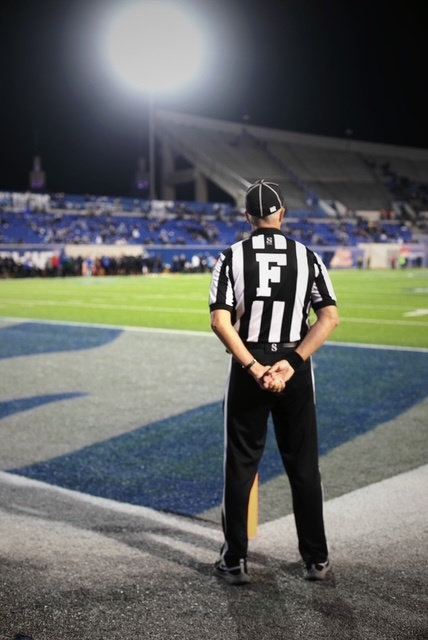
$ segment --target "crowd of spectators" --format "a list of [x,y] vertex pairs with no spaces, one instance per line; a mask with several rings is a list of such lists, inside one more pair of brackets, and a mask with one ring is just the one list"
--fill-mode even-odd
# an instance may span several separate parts
[[116,202],[92,201],[83,208],[79,200],[54,199],[47,204],[45,200],[40,203],[30,195],[26,204],[20,199],[12,204],[0,193],[0,244],[51,244],[141,245],[212,245],[230,241],[231,237],[223,238],[229,229],[233,233],[236,216],[232,207],[226,214],[223,206],[210,205],[207,212],[207,207],[182,203],[157,202],[150,207],[145,202],[135,201],[133,211],[127,211],[130,207]]
[[[111,209],[119,206],[105,203],[82,211],[70,209],[65,199],[61,209],[53,208],[55,201],[51,202],[49,212],[28,203],[24,210],[2,206],[0,212],[0,244],[19,244],[68,245],[93,244],[98,245],[191,246],[204,245],[225,246],[244,237],[248,230],[248,225],[242,213],[228,205],[203,207],[187,203],[161,203],[150,209],[145,202],[139,207],[140,211],[130,213]],[[364,242],[408,242],[412,236],[410,225],[393,219],[390,211],[387,218],[371,221],[355,216],[351,219],[309,219],[305,217],[294,218],[291,211],[285,221],[284,230],[296,239],[314,246],[336,245],[351,246]]]
[[341,220],[332,222],[327,220],[323,221],[300,220],[295,222],[285,221],[284,232],[295,239],[312,246],[355,246],[362,243],[400,243],[412,241],[412,233],[410,227],[406,224],[377,220],[369,220],[362,217],[355,216],[352,221]]
[[20,255],[15,252],[8,254],[0,252],[0,278],[64,277],[75,276],[112,276],[153,275],[165,273],[203,273],[210,272],[215,264],[216,256],[209,252],[194,253],[189,256],[185,253],[166,256],[160,253],[144,251],[136,255],[129,255],[125,253],[117,257],[108,255],[94,257],[68,256],[65,251],[59,251],[49,252],[47,257],[35,259],[34,252],[25,251]]
[[[39,247],[51,252],[44,265],[36,264],[29,254],[21,250],[20,256],[0,252],[0,276],[13,276],[124,275],[161,272],[167,270],[174,273],[211,270],[221,249],[249,235],[250,229],[242,210],[227,204],[209,204],[121,199],[102,197],[28,194],[0,193],[0,246]],[[384,211],[373,221],[354,215],[350,218],[293,217],[292,211],[287,214],[283,229],[286,234],[312,247],[353,247],[361,243],[405,243],[413,240],[410,225],[394,218],[392,211]],[[98,249],[94,254],[103,256],[91,259],[83,257],[75,258],[69,257],[64,249],[65,245],[96,245]],[[101,247],[110,245],[124,247],[120,258],[111,256],[109,251],[102,252]],[[142,252],[135,258],[135,251],[126,251],[126,247],[138,245]],[[174,247],[181,249],[174,253]]]

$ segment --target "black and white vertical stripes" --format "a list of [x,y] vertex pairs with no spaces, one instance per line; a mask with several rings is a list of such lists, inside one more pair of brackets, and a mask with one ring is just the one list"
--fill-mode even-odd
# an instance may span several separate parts
[[210,294],[210,310],[225,309],[232,311],[234,325],[242,340],[253,343],[268,342],[273,343],[301,341],[308,330],[310,308],[316,309],[336,303],[334,292],[328,272],[320,258],[304,245],[284,236],[279,230],[262,228],[252,234],[250,238],[236,243],[221,254],[214,269]]

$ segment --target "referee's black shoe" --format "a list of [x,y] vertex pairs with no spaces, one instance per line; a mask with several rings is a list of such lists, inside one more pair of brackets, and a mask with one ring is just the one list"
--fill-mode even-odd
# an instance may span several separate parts
[[242,558],[237,565],[230,567],[227,566],[222,558],[214,564],[214,575],[224,580],[231,585],[240,585],[249,583],[250,580],[247,569],[247,563],[246,559]]
[[331,568],[331,565],[328,559],[324,563],[312,564],[306,565],[306,572],[303,578],[310,581],[320,580],[324,580]]

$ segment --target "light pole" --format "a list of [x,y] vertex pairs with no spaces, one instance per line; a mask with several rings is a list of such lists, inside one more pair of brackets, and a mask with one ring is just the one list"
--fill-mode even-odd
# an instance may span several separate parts
[[149,196],[150,200],[156,199],[156,174],[155,139],[155,120],[154,97],[153,91],[149,95]]
[[142,91],[148,98],[149,116],[149,187],[150,199],[154,199],[156,195],[155,179],[156,175],[155,132],[155,97],[161,92],[177,89],[192,79],[201,68],[204,54],[203,40],[199,31],[188,17],[168,2],[138,2],[130,5],[121,11],[112,21],[108,34],[108,48],[111,67],[119,76],[135,89]]

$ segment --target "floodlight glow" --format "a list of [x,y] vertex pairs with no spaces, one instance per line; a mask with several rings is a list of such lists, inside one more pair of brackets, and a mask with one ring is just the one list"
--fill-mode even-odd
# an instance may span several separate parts
[[197,29],[187,16],[169,4],[156,2],[144,3],[130,5],[116,18],[109,31],[108,46],[110,61],[114,70],[133,87],[155,93],[169,89],[174,89],[191,80],[197,73],[201,67],[203,55],[203,45],[202,38]]

